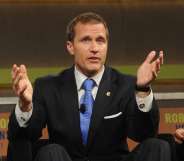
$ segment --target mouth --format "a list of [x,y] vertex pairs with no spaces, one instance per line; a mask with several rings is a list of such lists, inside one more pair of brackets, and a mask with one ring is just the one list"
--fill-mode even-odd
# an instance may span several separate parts
[[88,60],[93,63],[96,63],[100,61],[101,59],[98,57],[89,57]]

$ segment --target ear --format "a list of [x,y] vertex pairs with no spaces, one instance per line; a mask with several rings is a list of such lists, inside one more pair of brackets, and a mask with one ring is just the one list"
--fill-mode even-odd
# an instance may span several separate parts
[[67,41],[67,45],[66,43],[67,47],[67,49],[70,54],[70,55],[74,55],[73,43],[71,41]]

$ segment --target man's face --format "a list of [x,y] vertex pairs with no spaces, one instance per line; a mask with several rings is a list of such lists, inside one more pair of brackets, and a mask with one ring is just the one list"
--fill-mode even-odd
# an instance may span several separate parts
[[68,41],[67,44],[67,48],[70,54],[75,56],[74,57],[74,62],[77,68],[84,74],[88,76],[92,76],[96,74],[101,70],[103,65],[104,65],[106,59],[108,42],[106,33],[106,29],[102,23],[96,23],[98,24],[92,23],[88,23],[84,24],[80,23],[77,23],[77,24],[74,29],[75,29],[75,36],[73,41]]

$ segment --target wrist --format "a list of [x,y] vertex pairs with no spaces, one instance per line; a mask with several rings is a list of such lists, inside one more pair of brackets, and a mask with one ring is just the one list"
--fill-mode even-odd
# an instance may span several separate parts
[[27,112],[31,111],[32,107],[32,102],[28,103],[23,103],[19,98],[19,106],[22,112]]
[[150,92],[151,91],[151,87],[149,86],[142,86],[136,85],[135,88],[136,91],[141,92]]

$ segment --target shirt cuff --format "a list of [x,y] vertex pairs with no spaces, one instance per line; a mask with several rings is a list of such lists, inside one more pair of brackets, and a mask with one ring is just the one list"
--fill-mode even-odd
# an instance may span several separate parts
[[140,96],[136,95],[136,100],[139,110],[143,112],[149,112],[151,109],[152,108],[153,94],[152,90],[151,90],[149,95],[145,97],[138,97]]
[[26,123],[28,122],[32,115],[33,108],[28,112],[22,112],[20,108],[19,103],[17,103],[15,109],[15,115],[18,123],[20,127],[27,127],[27,124]]

